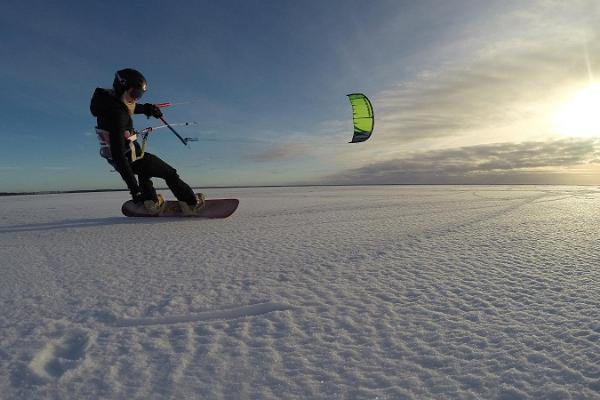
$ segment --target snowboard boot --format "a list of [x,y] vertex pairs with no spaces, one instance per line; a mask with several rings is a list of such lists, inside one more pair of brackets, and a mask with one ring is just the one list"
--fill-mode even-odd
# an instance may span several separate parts
[[157,215],[161,213],[159,212],[162,212],[166,205],[164,198],[161,194],[157,194],[157,199],[158,201],[149,200],[145,200],[144,203],[144,208],[152,215]]
[[201,193],[196,193],[196,199],[197,201],[195,205],[190,205],[183,201],[179,201],[180,208],[184,216],[195,216],[202,210],[205,205],[205,196]]

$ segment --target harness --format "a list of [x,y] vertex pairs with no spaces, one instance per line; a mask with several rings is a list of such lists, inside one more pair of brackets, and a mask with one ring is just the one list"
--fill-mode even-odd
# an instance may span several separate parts
[[[114,163],[110,147],[110,133],[107,131],[96,127],[96,134],[100,145],[100,149],[99,153],[101,157],[105,159],[113,166]],[[134,143],[137,139],[137,134],[135,130],[130,131],[126,130],[124,133],[124,138],[128,141],[129,149],[128,153],[130,154],[131,162],[133,162],[139,159],[143,158],[145,149],[142,150],[142,154],[138,157],[137,157]],[[146,137],[144,137],[143,147],[145,148]]]

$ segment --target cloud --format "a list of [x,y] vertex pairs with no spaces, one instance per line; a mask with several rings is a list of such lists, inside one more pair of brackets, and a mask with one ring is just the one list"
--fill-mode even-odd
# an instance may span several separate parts
[[246,154],[245,160],[261,163],[282,160],[286,160],[302,156],[302,155],[308,151],[306,144],[297,144],[290,143],[286,144],[267,145],[267,147],[261,150]]
[[280,133],[274,136],[266,136],[260,139],[253,139],[247,142],[255,145],[247,148],[244,159],[253,162],[261,163],[297,159],[304,159],[326,153],[332,149],[339,149],[339,145],[344,145],[350,140],[352,133],[352,122],[350,117],[346,121],[337,120],[329,120],[318,123],[315,129],[308,132],[300,132],[296,131]]
[[[540,106],[555,97],[559,97],[568,85],[584,84],[589,77],[582,48],[578,46],[562,47],[550,47],[514,53],[503,53],[459,67],[420,76],[415,81],[403,83],[378,95],[374,101],[378,118],[376,127],[385,143],[402,143],[424,139],[463,135],[486,129],[510,125],[545,113],[547,109]],[[592,54],[600,54],[600,47],[593,50]],[[592,61],[600,63],[600,57]]]
[[[561,139],[538,142],[504,143],[482,145],[414,153],[400,158],[374,163],[327,177],[322,179],[322,183],[349,184],[406,184],[417,183],[442,184],[475,183],[487,184],[502,183],[565,183],[559,175],[571,174],[569,169],[576,167],[589,169],[592,164],[597,164],[600,159],[600,139]],[[600,181],[599,175],[595,181]]]
[[424,65],[420,73],[405,79],[394,86],[373,96],[377,117],[376,129],[380,143],[404,145],[409,142],[426,139],[478,134],[484,130],[513,125],[518,122],[546,117],[550,107],[565,96],[565,92],[570,88],[584,85],[594,78],[594,66],[600,66],[600,28],[593,21],[592,15],[600,16],[599,2],[584,0],[569,4],[553,1],[541,1],[530,7],[522,6],[493,20],[479,22],[483,25],[470,26],[462,35],[452,37],[443,47],[431,49],[431,62]]

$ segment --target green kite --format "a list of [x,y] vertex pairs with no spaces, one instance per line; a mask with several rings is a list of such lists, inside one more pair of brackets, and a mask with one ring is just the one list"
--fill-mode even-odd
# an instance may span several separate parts
[[356,143],[365,141],[370,138],[374,127],[374,114],[372,105],[368,98],[364,94],[358,93],[354,93],[348,95],[352,107],[353,113],[354,134],[351,143]]

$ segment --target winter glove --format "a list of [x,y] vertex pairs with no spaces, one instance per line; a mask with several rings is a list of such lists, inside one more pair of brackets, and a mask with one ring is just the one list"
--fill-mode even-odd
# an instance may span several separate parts
[[153,104],[149,103],[145,103],[144,105],[143,103],[143,114],[150,118],[151,116],[156,118],[160,118],[164,115],[163,114],[159,107]]

